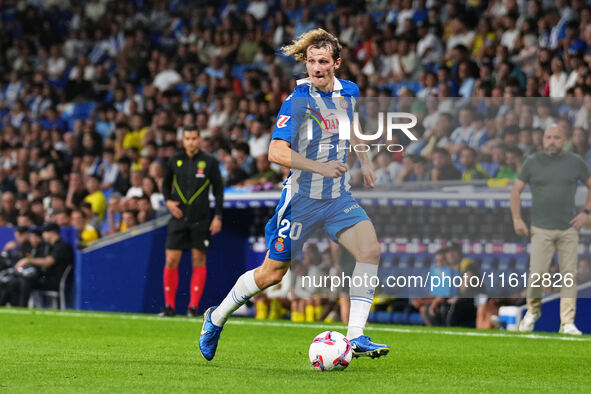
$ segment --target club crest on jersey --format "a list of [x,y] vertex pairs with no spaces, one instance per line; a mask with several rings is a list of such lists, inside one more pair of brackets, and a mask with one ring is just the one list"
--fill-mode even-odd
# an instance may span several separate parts
[[339,105],[342,110],[347,110],[349,107],[349,103],[345,97],[341,97],[339,101]]
[[287,121],[292,117],[290,116],[284,115],[280,115],[277,121],[277,125],[276,123],[277,128],[282,128],[287,126]]
[[281,252],[284,251],[285,248],[284,241],[282,238],[279,238],[274,245],[275,248],[277,252]]

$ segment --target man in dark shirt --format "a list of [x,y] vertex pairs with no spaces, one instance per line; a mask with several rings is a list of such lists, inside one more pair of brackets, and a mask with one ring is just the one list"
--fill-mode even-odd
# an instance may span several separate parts
[[122,156],[117,161],[118,165],[118,169],[119,173],[113,186],[114,191],[119,193],[120,195],[125,196],[128,190],[131,186],[130,176],[131,163],[131,159],[126,156]]
[[236,159],[228,154],[224,160],[225,167],[227,172],[226,186],[233,186],[242,182],[248,178],[248,174],[241,168],[240,168]]
[[[31,291],[35,289],[46,290],[58,290],[60,280],[67,266],[73,264],[74,257],[72,247],[61,239],[59,226],[54,223],[49,223],[43,230],[42,234],[44,245],[40,239],[36,241],[35,236],[31,236],[30,240],[32,248],[30,255],[23,258],[18,261],[14,268],[19,273],[18,278],[19,282],[18,291],[18,305],[23,307],[27,306]],[[38,237],[39,230],[31,232]]]
[[[217,160],[210,155],[200,150],[201,135],[197,127],[191,124],[183,129],[183,150],[175,153],[170,159],[164,173],[162,191],[166,201],[166,205],[172,215],[168,228],[166,246],[166,263],[163,275],[165,306],[159,316],[173,316],[175,312],[175,301],[178,284],[178,266],[183,251],[191,248],[193,268],[188,316],[197,316],[197,309],[204,287],[206,275],[206,258],[205,251],[209,247],[210,235],[216,235],[221,229],[221,218],[223,207],[223,183]],[[211,185],[215,200],[215,216],[210,224],[209,209],[209,189]]]
[[2,194],[1,206],[2,210],[2,214],[5,220],[12,225],[16,225],[17,223],[18,210],[16,207],[16,199],[15,195],[11,192],[6,192]]
[[[591,189],[591,178],[588,168],[580,156],[562,150],[567,140],[566,132],[554,124],[545,129],[543,140],[544,151],[533,154],[524,163],[512,189],[510,204],[515,233],[526,237],[531,233],[530,272],[527,293],[527,312],[519,326],[520,331],[532,331],[536,322],[541,315],[541,304],[544,287],[559,287],[561,296],[560,309],[561,320],[560,333],[575,335],[580,335],[581,331],[574,325],[577,298],[576,275],[579,240],[578,231],[588,222],[591,211],[591,193],[588,193],[583,209],[579,213],[575,205],[575,196],[579,182]],[[520,196],[526,185],[530,185],[532,198],[531,219],[531,231],[521,216],[521,201]],[[560,271],[558,275],[550,277],[549,270],[555,250],[557,252]]]

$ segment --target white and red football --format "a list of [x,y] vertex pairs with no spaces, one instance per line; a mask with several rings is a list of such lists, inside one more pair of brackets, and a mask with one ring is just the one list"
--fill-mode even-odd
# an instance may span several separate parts
[[338,332],[334,331],[325,331],[315,337],[309,349],[309,358],[312,365],[316,370],[320,371],[343,370],[349,365],[352,358],[352,349],[349,341],[345,336]]

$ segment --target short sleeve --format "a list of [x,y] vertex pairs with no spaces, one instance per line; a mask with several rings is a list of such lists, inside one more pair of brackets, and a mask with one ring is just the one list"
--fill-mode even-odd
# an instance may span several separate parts
[[279,139],[284,140],[290,143],[292,142],[292,135],[295,135],[294,130],[299,130],[303,118],[306,110],[306,99],[301,97],[295,98],[293,94],[284,101],[279,111],[272,135],[272,139]]

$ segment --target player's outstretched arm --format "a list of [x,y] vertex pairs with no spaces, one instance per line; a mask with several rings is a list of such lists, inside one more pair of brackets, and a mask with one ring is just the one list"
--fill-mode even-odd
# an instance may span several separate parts
[[279,139],[273,139],[270,144],[268,157],[269,161],[279,164],[285,167],[299,169],[305,171],[317,173],[326,177],[335,178],[342,176],[347,170],[347,168],[345,164],[339,161],[318,162],[304,157],[302,155],[291,149],[289,142]]
[[[369,188],[374,188],[376,181],[376,177],[369,159],[367,152],[354,150],[360,162],[361,168],[361,173],[364,179],[364,185]],[[350,142],[352,146],[364,143],[357,136],[353,131],[350,137]],[[362,132],[361,126],[362,125],[358,124],[358,130]]]

